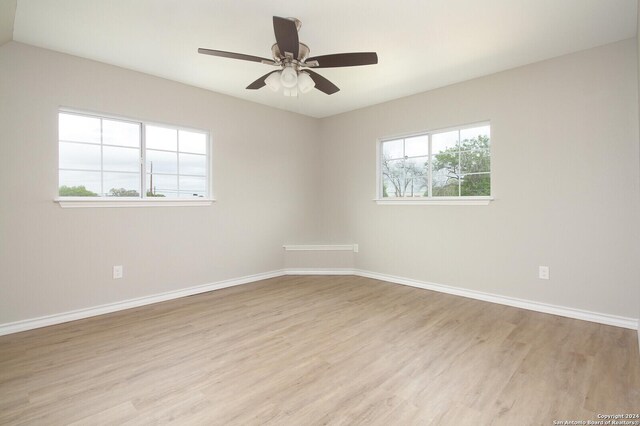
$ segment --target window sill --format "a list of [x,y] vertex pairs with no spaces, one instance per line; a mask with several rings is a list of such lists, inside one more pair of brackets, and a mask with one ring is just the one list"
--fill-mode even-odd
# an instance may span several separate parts
[[378,198],[373,200],[379,205],[487,205],[495,199],[492,197],[466,197],[462,198],[458,197],[439,197],[435,198]]
[[186,206],[190,207],[201,206],[209,206],[216,200],[212,199],[167,199],[163,200],[153,199],[121,199],[117,200],[111,199],[92,199],[84,198],[80,199],[74,198],[58,198],[53,201],[57,203],[63,208],[105,208],[156,207],[171,207]]

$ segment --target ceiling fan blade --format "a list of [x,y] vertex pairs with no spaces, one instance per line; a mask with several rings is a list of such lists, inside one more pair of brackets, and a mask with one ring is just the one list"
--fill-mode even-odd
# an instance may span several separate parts
[[306,62],[309,63],[314,61],[318,63],[318,65],[312,68],[322,68],[343,67],[367,65],[378,64],[378,58],[376,52],[358,52],[356,53],[344,53],[334,54],[312,57],[307,59]]
[[279,70],[275,70],[268,73],[262,76],[246,87],[246,89],[253,90],[259,89],[265,86],[266,85],[265,81],[268,76],[278,71]]
[[273,23],[274,31],[278,47],[283,56],[286,52],[293,54],[293,59],[298,59],[299,45],[298,33],[295,21],[285,18],[274,16],[273,19]]
[[262,63],[270,65],[276,65],[275,61],[265,58],[249,55],[210,49],[198,48],[198,53],[227,58],[249,61]]
[[305,68],[304,72],[308,73],[312,79],[315,83],[315,88],[325,93],[326,94],[330,95],[339,91],[340,89],[327,79],[319,74]]

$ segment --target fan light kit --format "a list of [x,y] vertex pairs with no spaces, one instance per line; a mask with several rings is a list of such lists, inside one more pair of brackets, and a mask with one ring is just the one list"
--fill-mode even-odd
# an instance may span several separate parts
[[269,72],[250,84],[246,89],[253,90],[259,89],[265,86],[276,92],[282,88],[285,96],[297,96],[299,92],[304,94],[315,88],[329,95],[338,92],[339,88],[325,78],[308,68],[326,68],[355,66],[377,64],[378,60],[376,52],[365,52],[333,54],[314,57],[309,57],[310,49],[306,44],[299,42],[298,33],[302,22],[294,18],[285,18],[273,16],[273,23],[276,42],[271,48],[273,60],[265,58],[230,52],[200,48],[198,52],[203,54],[262,63],[280,68],[279,70]]
[[281,71],[277,71],[268,75],[264,82],[271,90],[275,92],[279,91],[281,87],[284,88],[284,96],[297,96],[298,92],[303,93],[307,93],[314,88],[315,83],[308,73],[301,71],[297,71],[291,67],[286,67]]

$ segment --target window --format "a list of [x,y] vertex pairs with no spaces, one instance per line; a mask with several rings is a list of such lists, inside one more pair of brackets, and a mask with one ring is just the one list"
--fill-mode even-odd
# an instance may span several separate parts
[[93,199],[154,199],[208,199],[210,194],[209,183],[209,142],[207,132],[182,128],[66,111],[59,111],[59,196],[63,199],[70,197],[81,197]]
[[475,125],[415,135],[409,137],[381,140],[379,150],[379,201],[430,201],[489,200],[491,195],[490,150],[490,127],[489,122]]

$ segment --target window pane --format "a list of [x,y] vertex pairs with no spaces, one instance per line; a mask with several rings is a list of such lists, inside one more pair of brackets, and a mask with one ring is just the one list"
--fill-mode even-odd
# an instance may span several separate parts
[[433,134],[432,137],[432,154],[436,154],[446,152],[451,152],[457,150],[458,142],[458,130],[448,132]]
[[[383,184],[386,185],[386,191],[390,197],[400,197],[404,195],[405,181],[404,159],[392,160],[383,161],[382,167],[383,179]],[[385,188],[383,187],[383,194]]]
[[100,170],[100,145],[94,145],[75,143],[59,142],[59,168],[64,169],[77,169]]
[[167,175],[147,174],[146,183],[147,181],[147,196],[162,196],[172,198],[176,198],[178,194],[178,175]]
[[417,190],[416,186],[412,187],[411,184],[412,184],[411,179],[407,180],[403,175],[402,177],[392,178],[384,177],[382,180],[382,196],[385,197],[393,197],[391,198],[410,196],[412,190]]
[[139,174],[133,173],[119,173],[105,172],[103,176],[104,181],[105,195],[108,196],[117,196],[121,197],[125,196],[130,197],[140,197],[140,179]]
[[405,197],[424,197],[428,196],[427,176],[423,176],[418,178],[408,179],[407,184],[405,191]]
[[481,141],[485,141],[487,142],[486,146],[481,146],[477,148],[471,148],[461,147],[461,149],[469,149],[488,148],[488,142],[490,139],[490,126],[481,126],[472,128],[464,129],[460,131],[460,136],[461,144],[464,145],[466,141]]
[[410,158],[405,161],[405,173],[408,178],[414,178],[419,176],[423,176],[427,175],[428,171],[428,157],[420,157]]
[[148,125],[145,127],[146,139],[146,148],[159,149],[173,151],[177,151],[177,129],[172,129]]
[[414,137],[405,139],[405,155],[409,157],[426,156],[428,155],[428,138],[427,134],[422,136]]
[[490,188],[490,173],[484,173],[482,174],[478,174],[468,175],[464,176],[461,185],[461,196],[490,196],[491,193]]
[[397,159],[404,158],[403,139],[388,141],[382,143],[383,158],[388,159]]
[[206,134],[179,130],[179,151],[200,154],[206,154]]
[[177,174],[177,152],[166,152],[162,151],[146,150],[146,168],[147,172],[160,173]]
[[187,154],[179,153],[179,170],[180,174],[206,176],[206,155],[201,155]]
[[390,197],[398,197],[396,187],[392,181],[391,179],[386,176],[382,176],[382,196],[383,198]]
[[60,170],[59,173],[59,196],[98,196],[101,191],[101,172],[70,171]]
[[[452,178],[459,179],[460,169],[460,157],[458,145],[458,131],[440,133],[432,135],[432,170],[434,182],[433,184],[434,188],[433,195],[436,196],[435,186],[440,187],[444,185],[448,178]],[[457,188],[455,194],[457,197]]]
[[432,194],[434,197],[445,196],[459,196],[459,177],[455,174],[449,174],[444,170],[436,172],[435,170],[433,173],[433,181]]
[[484,150],[488,152],[490,145],[490,139],[487,137],[482,135],[478,135],[468,139],[461,140],[460,147],[462,151],[479,150]]
[[478,150],[476,151],[468,151],[460,153],[460,159],[461,173],[467,173],[490,172],[490,154],[489,150]]
[[140,125],[136,123],[132,123],[105,119],[103,122],[103,144],[133,147],[140,147]]
[[59,139],[62,140],[83,142],[96,143],[101,143],[100,120],[99,118],[63,113],[59,113]]
[[194,191],[206,191],[206,178],[202,177],[181,176],[179,177],[180,189],[181,192],[185,191],[189,192]]
[[181,190],[179,196],[179,198],[196,198],[196,197],[200,198],[204,198],[207,192],[203,191],[190,191],[186,192]]
[[121,148],[105,146],[103,148],[103,166],[104,170],[119,171],[123,171],[140,172],[140,163],[139,150],[132,148]]

